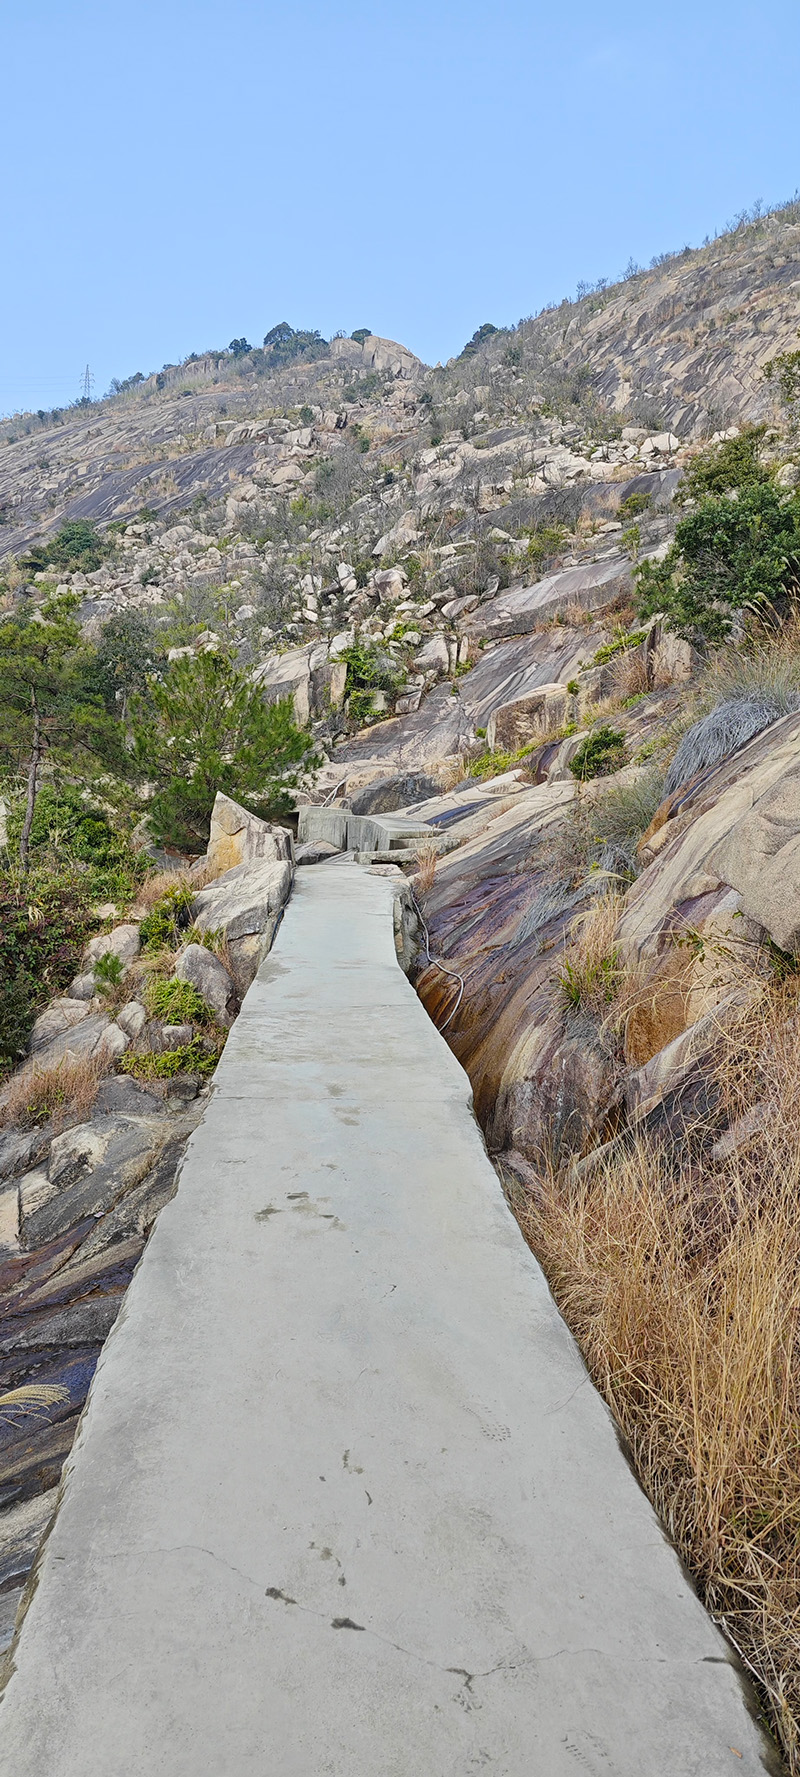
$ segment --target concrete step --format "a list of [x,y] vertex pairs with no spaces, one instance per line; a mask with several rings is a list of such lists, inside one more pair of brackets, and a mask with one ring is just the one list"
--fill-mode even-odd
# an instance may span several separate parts
[[474,1777],[755,1777],[772,1767],[729,1649],[700,1605],[621,1452],[612,1424],[506,1206],[471,1112],[469,1083],[396,966],[389,881],[346,864],[301,872],[282,927],[230,1037],[203,1125],[193,1134],[176,1198],[163,1210],[98,1367],[55,1526],[45,1546],[0,1713],[2,1777]]

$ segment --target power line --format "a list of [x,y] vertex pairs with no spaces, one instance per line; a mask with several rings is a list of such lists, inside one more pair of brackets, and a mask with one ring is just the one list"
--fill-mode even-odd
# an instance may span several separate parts
[[81,382],[81,398],[85,401],[91,402],[92,398],[92,392],[95,380],[88,363],[87,363]]

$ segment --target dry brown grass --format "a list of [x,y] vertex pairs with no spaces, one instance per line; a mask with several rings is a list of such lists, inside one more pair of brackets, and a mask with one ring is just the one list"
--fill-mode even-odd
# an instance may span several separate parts
[[732,1136],[715,1148],[697,1130],[672,1153],[641,1138],[582,1178],[549,1178],[517,1208],[524,1231],[543,1264],[554,1293],[629,1443],[640,1477],[716,1618],[721,1621],[763,1690],[791,1772],[800,1773],[800,1132],[800,986],[796,979],[783,986],[768,986],[728,1030],[716,1077]]
[[94,1104],[101,1080],[108,1071],[108,1063],[102,1058],[65,1055],[60,1061],[40,1065],[34,1061],[24,1066],[10,1081],[4,1091],[0,1114],[0,1126],[15,1125],[30,1128],[52,1121],[57,1129],[68,1117],[77,1116],[81,1121],[88,1117]]
[[632,697],[646,694],[650,688],[648,680],[647,664],[641,649],[622,650],[613,662],[612,673],[613,697],[623,702]]
[[182,870],[157,872],[144,879],[137,889],[135,906],[132,910],[132,917],[141,917],[150,912],[161,898],[169,891],[181,887],[197,892],[200,885],[188,870]]
[[612,1005],[616,997],[621,976],[615,941],[616,930],[623,902],[621,895],[612,890],[598,897],[588,910],[573,920],[558,977],[562,1000],[570,1010],[584,1012],[602,1022],[608,1021]]
[[790,707],[800,690],[800,609],[796,608],[782,621],[766,618],[761,622],[751,621],[745,643],[720,649],[713,658],[703,686],[705,708],[740,695],[770,696]]
[[590,626],[596,621],[596,614],[576,601],[571,601],[564,607],[563,612],[559,614],[559,618],[567,627],[578,628]]
[[461,753],[444,758],[432,768],[433,774],[440,784],[443,794],[455,788],[468,774],[468,762]]
[[416,893],[423,899],[431,892],[434,885],[438,860],[438,849],[433,841],[423,841],[415,851],[416,869],[413,879],[413,885]]

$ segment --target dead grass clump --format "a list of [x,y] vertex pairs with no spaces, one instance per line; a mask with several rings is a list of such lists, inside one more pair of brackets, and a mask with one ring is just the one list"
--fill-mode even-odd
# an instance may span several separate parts
[[174,871],[168,870],[155,873],[145,878],[137,889],[134,916],[149,913],[165,895],[177,888],[183,888],[197,894],[199,885],[188,869]]
[[107,1071],[107,1064],[102,1058],[67,1055],[58,1062],[42,1065],[35,1062],[28,1064],[13,1077],[4,1092],[0,1115],[0,1126],[17,1125],[23,1128],[37,1127],[52,1120],[56,1127],[73,1115],[84,1121],[93,1107],[102,1078]]
[[517,1210],[524,1230],[544,1267],[558,1302],[581,1346],[594,1379],[610,1404],[632,1451],[638,1473],[715,1617],[720,1620],[762,1688],[792,1774],[800,1773],[800,1171],[800,989],[796,977],[789,986],[768,987],[728,1030],[717,1076],[730,1133],[687,1167],[685,1145],[673,1155],[643,1139],[566,1185],[554,1175]]
[[752,625],[744,643],[718,651],[700,689],[692,725],[686,725],[668,772],[667,789],[671,794],[700,771],[713,767],[737,752],[766,727],[785,716],[800,711],[800,612],[794,611],[782,624],[773,619]]
[[563,622],[568,628],[578,628],[590,626],[596,621],[596,614],[576,601],[571,601],[564,608],[563,613],[559,613],[557,621]]
[[637,847],[663,798],[663,774],[656,765],[626,784],[594,780],[588,793],[584,790],[568,808],[566,814],[540,849],[541,861],[547,862],[554,877],[576,888],[595,870],[608,880],[629,883],[638,872]]
[[557,980],[564,1005],[571,1011],[580,1011],[598,1019],[606,1020],[616,993],[621,973],[615,941],[616,930],[622,906],[622,895],[612,890],[598,897],[588,910],[574,919]]
[[154,977],[166,979],[174,975],[177,950],[165,944],[157,949],[140,952],[128,967],[125,978],[126,999],[143,999],[149,980]]
[[708,676],[706,690],[708,696],[715,704],[739,698],[769,700],[779,715],[797,710],[800,699],[800,610],[794,609],[782,623],[773,618],[752,626],[745,643],[721,649],[714,658]]
[[613,697],[623,703],[634,697],[645,695],[650,690],[646,660],[640,648],[622,651],[615,659],[612,665],[612,677]]
[[434,769],[443,792],[451,791],[469,775],[469,766],[468,761],[461,753],[443,758]]
[[433,841],[424,841],[415,851],[416,863],[417,867],[413,879],[414,890],[423,900],[432,890],[434,885],[438,860],[438,849]]

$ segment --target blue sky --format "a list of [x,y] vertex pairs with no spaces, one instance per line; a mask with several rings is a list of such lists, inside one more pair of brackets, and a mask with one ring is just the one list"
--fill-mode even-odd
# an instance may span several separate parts
[[339,5],[312,0],[101,0],[0,0],[3,150],[0,303],[0,413],[71,400],[88,361],[101,394],[109,381],[245,335],[255,344],[278,319],[330,333],[364,326],[402,341],[431,363],[455,353],[482,321],[511,322],[597,278],[712,234],[743,206],[790,197],[800,183],[800,23],[795,0],[675,0],[666,8],[614,0],[526,0],[340,0]]

